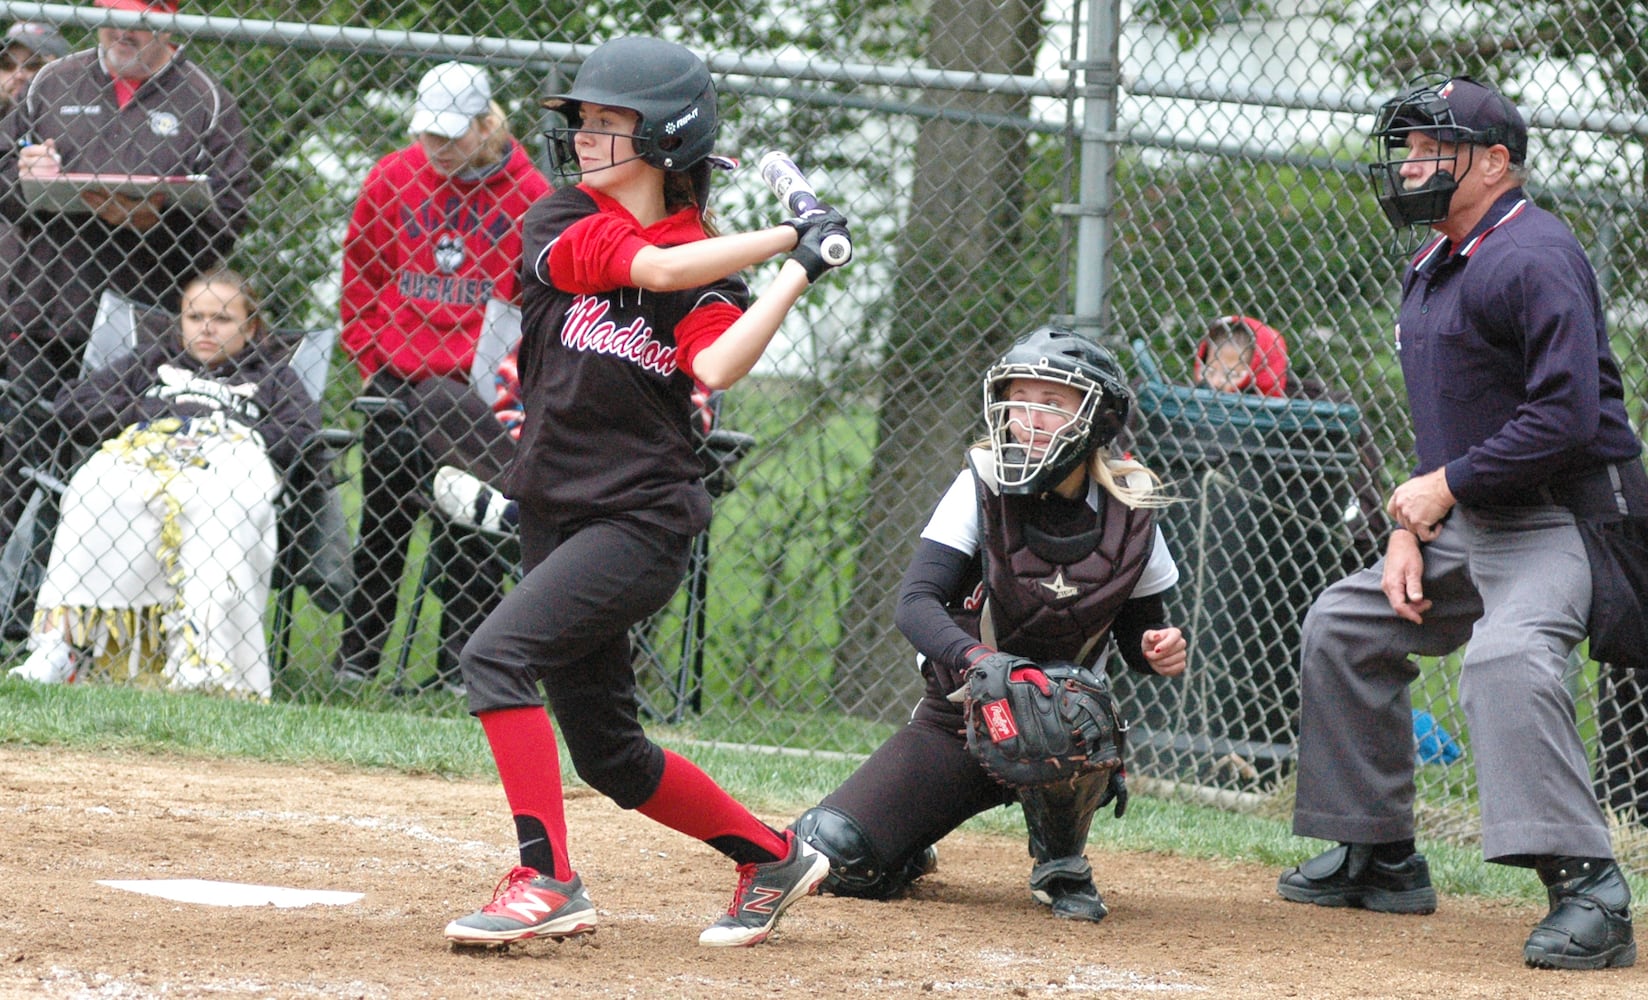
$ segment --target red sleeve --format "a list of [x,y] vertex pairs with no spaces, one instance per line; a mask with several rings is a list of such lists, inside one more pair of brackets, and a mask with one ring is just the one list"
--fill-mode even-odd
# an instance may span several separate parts
[[638,250],[650,246],[633,220],[602,212],[581,218],[567,228],[551,246],[548,255],[548,277],[555,287],[574,294],[593,294],[632,286],[631,267]]
[[340,342],[355,360],[363,378],[368,378],[384,363],[378,348],[378,333],[384,322],[380,292],[391,279],[382,254],[392,238],[385,223],[384,193],[387,185],[379,163],[369,173],[353,211],[343,244],[343,265],[340,304]]
[[677,365],[689,374],[693,373],[696,356],[701,350],[713,343],[742,315],[743,309],[724,301],[710,301],[688,313],[675,327],[675,337],[678,350]]

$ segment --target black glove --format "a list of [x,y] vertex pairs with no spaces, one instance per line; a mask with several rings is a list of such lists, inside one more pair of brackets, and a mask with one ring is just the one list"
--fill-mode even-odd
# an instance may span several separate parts
[[819,203],[818,207],[793,218],[784,220],[781,224],[796,230],[799,243],[809,232],[824,226],[833,225],[845,228],[849,221],[842,213],[825,203]]
[[[1011,787],[1033,787],[1064,781],[1096,770],[1120,771],[1125,728],[1104,677],[1071,663],[1049,663],[1044,667],[1024,658],[995,652],[971,661],[963,688],[968,749],[994,778]],[[1125,808],[1125,778],[1108,789],[1121,810]]]
[[1114,801],[1114,816],[1119,819],[1125,814],[1129,796],[1126,784],[1126,769],[1123,765],[1111,773],[1106,789],[1097,804],[1096,810],[1101,809],[1107,804]]
[[796,249],[790,254],[790,258],[802,264],[806,271],[809,283],[815,283],[825,272],[847,261],[833,263],[825,258],[821,244],[825,238],[834,235],[850,236],[846,226],[832,223],[811,227],[803,233]]

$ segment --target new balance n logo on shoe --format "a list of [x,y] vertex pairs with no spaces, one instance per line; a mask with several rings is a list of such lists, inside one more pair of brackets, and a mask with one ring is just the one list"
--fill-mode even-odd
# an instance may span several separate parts
[[742,909],[748,912],[767,914],[775,913],[778,906],[784,898],[785,892],[782,888],[765,886],[757,887],[752,886],[745,898]]
[[830,871],[828,859],[797,838],[792,831],[785,831],[788,853],[784,858],[770,863],[739,865],[739,882],[728,912],[700,935],[700,945],[719,947],[755,945],[767,939],[784,911],[800,899],[815,891]]
[[596,912],[577,875],[562,883],[531,868],[519,865],[505,876],[495,890],[493,899],[479,911],[449,923],[445,930],[445,937],[455,945],[497,946],[537,937],[547,937],[557,940],[596,931]]

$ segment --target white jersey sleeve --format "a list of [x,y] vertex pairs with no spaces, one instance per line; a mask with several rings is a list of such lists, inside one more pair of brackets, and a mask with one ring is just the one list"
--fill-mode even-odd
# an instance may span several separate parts
[[937,505],[927,525],[920,534],[922,538],[937,542],[971,557],[979,550],[979,517],[978,502],[972,473],[964,467]]
[[1134,597],[1143,597],[1161,593],[1176,585],[1179,579],[1179,571],[1159,526],[1153,528],[1153,541],[1150,555],[1143,573],[1131,594]]

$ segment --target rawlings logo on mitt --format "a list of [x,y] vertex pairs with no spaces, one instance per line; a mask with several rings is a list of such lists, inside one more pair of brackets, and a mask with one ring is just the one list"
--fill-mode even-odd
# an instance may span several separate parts
[[1083,774],[1103,770],[1119,773],[1126,729],[1105,678],[1073,663],[1053,662],[1044,667],[1022,657],[994,651],[981,657],[968,668],[964,685],[951,699],[964,702],[968,749],[994,778],[1010,787],[1036,787],[1069,780]]

